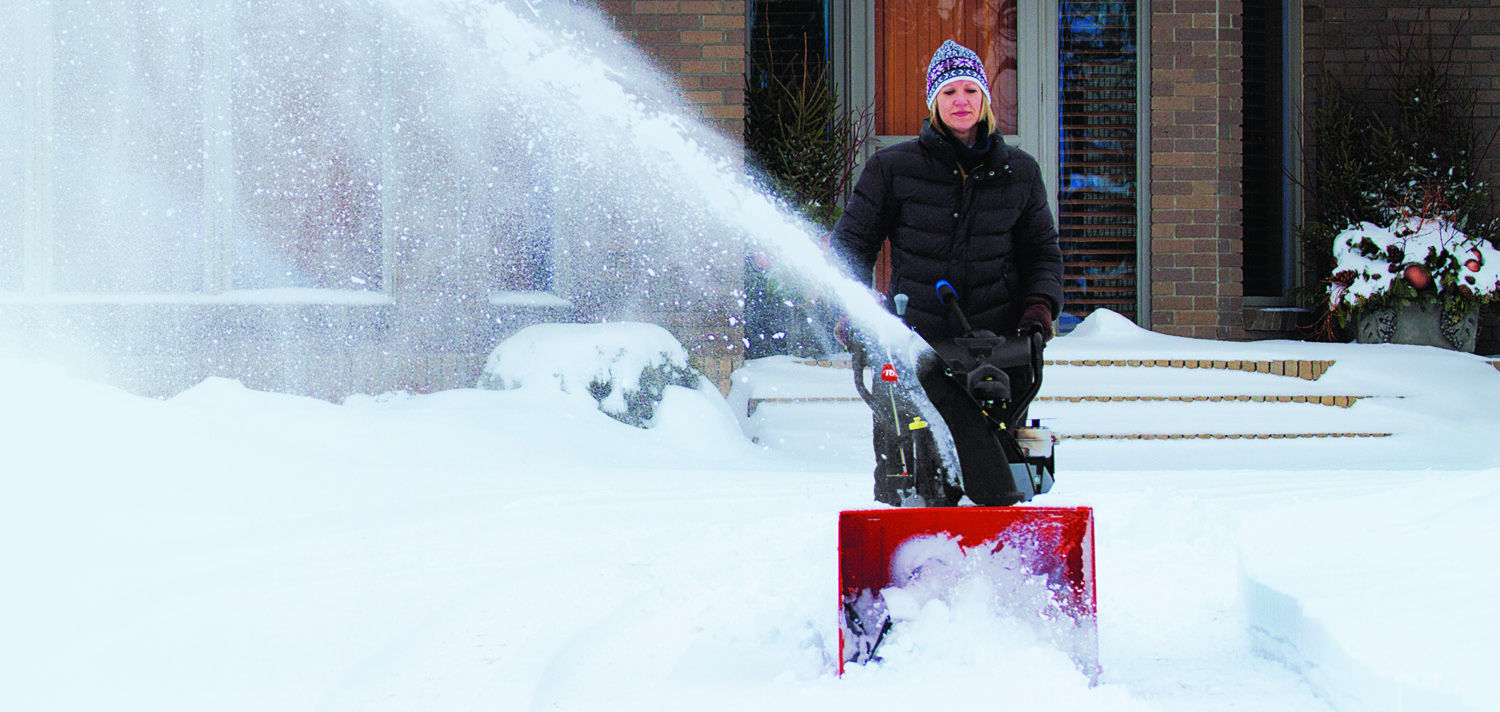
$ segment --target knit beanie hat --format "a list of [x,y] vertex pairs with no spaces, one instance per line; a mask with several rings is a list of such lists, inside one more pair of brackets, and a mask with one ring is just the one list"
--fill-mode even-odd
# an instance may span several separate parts
[[975,52],[951,40],[946,40],[933,55],[927,73],[927,104],[929,108],[933,106],[935,98],[944,86],[955,81],[968,80],[976,82],[981,88],[987,102],[991,100],[987,77],[983,64]]

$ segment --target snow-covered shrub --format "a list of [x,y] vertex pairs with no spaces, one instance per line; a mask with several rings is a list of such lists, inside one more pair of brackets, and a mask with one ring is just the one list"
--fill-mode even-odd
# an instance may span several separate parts
[[526,328],[500,344],[489,356],[478,387],[497,390],[530,387],[554,388],[568,394],[587,394],[595,400],[601,411],[622,422],[641,428],[648,427],[668,385],[704,390],[713,388],[712,384],[688,364],[686,349],[668,332],[659,326],[643,323],[621,322],[593,324],[544,324]]
[[1346,90],[1335,77],[1324,77],[1323,95],[1313,119],[1317,148],[1308,218],[1298,229],[1304,241],[1304,256],[1317,281],[1315,292],[1327,297],[1325,326],[1342,325],[1359,314],[1411,305],[1436,304],[1451,322],[1466,317],[1497,296],[1496,277],[1500,262],[1492,241],[1500,237],[1500,226],[1491,207],[1491,188],[1480,169],[1490,142],[1477,129],[1473,93],[1461,86],[1444,58],[1427,56],[1401,44],[1387,59],[1389,86],[1382,101],[1373,101],[1373,86],[1361,91]]

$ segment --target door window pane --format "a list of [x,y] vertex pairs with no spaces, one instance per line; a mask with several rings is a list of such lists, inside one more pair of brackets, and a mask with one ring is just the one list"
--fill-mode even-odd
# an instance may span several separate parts
[[1066,310],[1079,319],[1102,307],[1134,319],[1137,309],[1137,112],[1136,5],[1135,1],[1063,0],[1059,4],[1060,140],[1059,231],[1064,257]]
[[983,62],[989,75],[991,96],[1001,132],[1010,135],[1018,133],[1017,72],[1017,29],[1015,0],[878,0],[875,11],[876,78],[876,135],[915,135],[920,132],[922,119],[929,113],[926,107],[926,70],[933,54],[945,40],[951,39],[975,51]]

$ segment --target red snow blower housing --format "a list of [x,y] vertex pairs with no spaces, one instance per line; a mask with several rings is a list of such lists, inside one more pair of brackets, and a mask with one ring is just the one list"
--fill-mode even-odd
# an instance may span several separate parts
[[[1002,609],[1006,600],[1046,590],[1041,608],[1031,607],[1032,615],[1054,621],[1057,642],[1092,679],[1098,673],[1094,583],[1092,511],[1088,508],[1013,507],[1049,490],[1053,484],[1055,436],[1036,421],[1026,423],[1028,408],[1041,387],[1044,339],[1038,331],[1001,335],[971,328],[948,281],[937,283],[938,294],[962,327],[965,336],[936,343],[917,360],[914,383],[903,382],[897,368],[888,363],[867,377],[871,362],[864,346],[851,348],[856,388],[872,410],[876,459],[875,498],[902,509],[842,511],[839,524],[841,675],[846,664],[879,660],[878,648],[894,624],[910,613],[913,590],[934,596],[933,586],[950,585],[965,576],[986,576],[994,585]],[[947,465],[919,403],[924,394],[951,433],[958,467]],[[905,294],[893,299],[897,315],[905,313]],[[957,507],[965,496],[978,507]]]

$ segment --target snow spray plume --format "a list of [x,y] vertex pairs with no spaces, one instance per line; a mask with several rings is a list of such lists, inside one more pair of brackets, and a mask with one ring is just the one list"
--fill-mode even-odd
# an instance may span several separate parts
[[[737,159],[738,149],[688,116],[688,108],[660,89],[671,82],[649,67],[595,14],[567,6],[520,3],[452,3],[399,0],[395,6],[437,46],[446,47],[453,71],[507,104],[515,130],[525,136],[526,162],[558,168],[553,176],[554,214],[592,237],[568,248],[573,281],[570,295],[620,316],[684,303],[722,287],[724,275],[737,275],[746,249],[760,249],[805,290],[840,306],[868,342],[868,353],[888,357],[906,383],[917,384],[915,364],[929,346],[884,309],[866,288],[846,276],[816,244],[812,227],[756,188]],[[940,416],[918,388],[915,401],[930,424],[950,473],[959,474],[957,452]],[[634,271],[637,293],[627,295],[609,287],[621,281],[585,278],[620,270]],[[625,265],[610,263],[611,248],[626,242],[640,263]]]
[[[39,258],[0,276],[0,290],[32,289],[18,324],[0,323],[25,348],[77,365],[73,352],[94,353],[117,386],[170,395],[210,375],[226,375],[335,399],[367,385],[335,393],[339,358],[389,355],[381,366],[488,353],[506,318],[537,319],[496,308],[496,298],[550,298],[566,319],[605,320],[723,315],[694,336],[723,352],[736,351],[745,255],[753,245],[812,293],[840,306],[908,374],[923,345],[824,257],[804,224],[753,188],[737,158],[739,150],[693,119],[666,79],[584,3],[475,0],[272,0],[244,3],[161,0],[153,4],[60,2],[20,11],[20,26],[45,29],[57,48],[55,120],[45,125],[48,169],[36,188],[51,198]],[[18,131],[19,98],[0,91],[0,134]],[[142,370],[135,376],[108,371],[107,364],[124,361]],[[381,383],[378,387],[422,389],[423,384]]]

